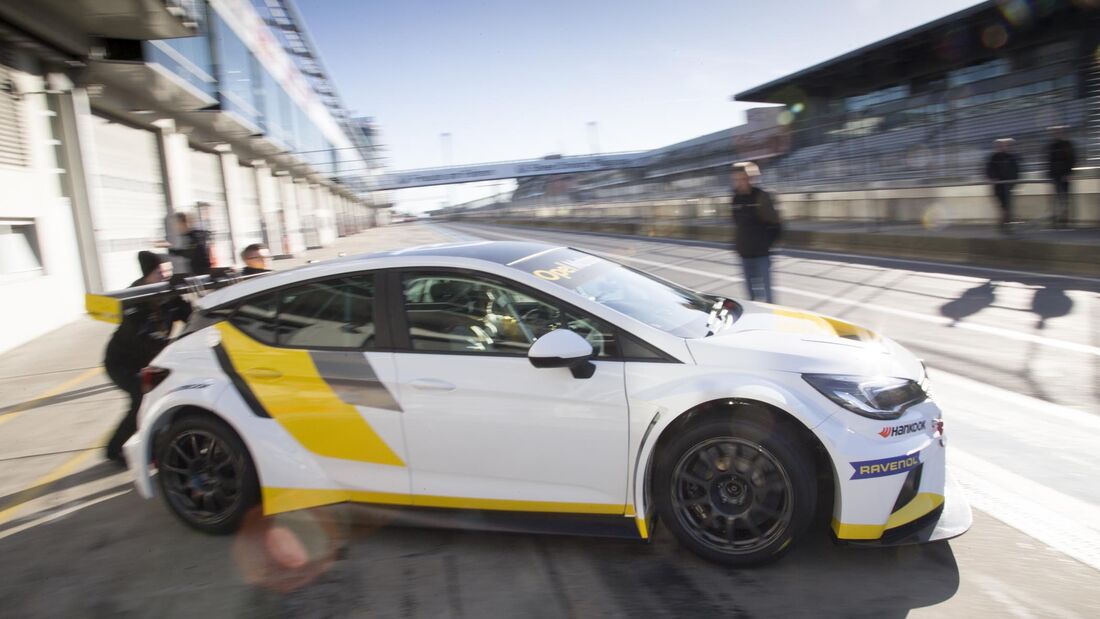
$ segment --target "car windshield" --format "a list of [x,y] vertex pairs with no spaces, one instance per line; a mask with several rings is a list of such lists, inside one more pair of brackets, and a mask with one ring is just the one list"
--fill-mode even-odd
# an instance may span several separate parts
[[531,273],[541,279],[552,282],[655,328],[680,337],[695,338],[710,335],[733,322],[736,316],[725,299],[698,293],[653,276],[589,254],[568,248],[561,248],[512,262],[511,266]]

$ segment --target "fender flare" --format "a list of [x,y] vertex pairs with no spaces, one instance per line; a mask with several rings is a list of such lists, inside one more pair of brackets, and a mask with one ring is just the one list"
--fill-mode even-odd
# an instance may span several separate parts
[[[780,415],[801,429],[802,438],[812,437],[813,448],[825,449],[814,430],[832,415],[824,415],[817,417],[805,416],[812,420],[812,426],[803,416],[792,412],[791,407],[801,412],[805,408],[790,405],[801,403],[801,399],[780,386],[772,384],[763,390],[755,389],[751,398],[744,395],[729,395],[699,398],[695,404],[670,415],[663,406],[655,414],[642,438],[637,451],[632,473],[632,500],[628,506],[628,515],[635,515],[639,531],[643,538],[647,538],[655,512],[651,499],[652,473],[657,447],[670,429],[688,415],[709,414],[708,407],[715,411],[732,410],[739,406],[763,407]],[[836,477],[835,468],[830,461],[828,469],[831,477]],[[777,397],[766,397],[773,388]]]

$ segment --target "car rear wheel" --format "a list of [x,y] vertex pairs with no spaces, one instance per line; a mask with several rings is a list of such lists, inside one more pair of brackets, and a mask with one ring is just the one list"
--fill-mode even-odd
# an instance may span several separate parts
[[739,566],[763,563],[779,558],[809,527],[816,500],[816,487],[811,458],[784,425],[752,419],[731,419],[707,422],[691,428],[676,437],[658,457],[656,473],[656,506],[661,519],[684,545],[701,556],[720,563]]
[[156,457],[159,485],[170,510],[185,523],[194,528],[207,533],[222,534],[236,531],[245,514],[259,499],[258,483],[253,463],[242,441],[224,422],[205,416],[188,416],[174,423],[159,439]]

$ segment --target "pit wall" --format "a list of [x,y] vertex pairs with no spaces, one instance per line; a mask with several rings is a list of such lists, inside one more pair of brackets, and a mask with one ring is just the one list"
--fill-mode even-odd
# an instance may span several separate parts
[[[988,185],[968,185],[951,187],[884,189],[847,192],[788,193],[777,196],[786,225],[781,242],[782,247],[939,261],[1100,277],[1100,260],[1095,259],[1098,245],[1088,239],[1059,236],[1005,237],[982,229],[986,224],[992,229],[999,220],[999,212]],[[728,243],[733,237],[726,196],[577,205],[563,204],[514,205],[504,209],[452,215],[449,219],[565,230]],[[1074,227],[1094,228],[1100,225],[1100,179],[1092,178],[1074,182],[1072,198]],[[1047,183],[1022,183],[1015,191],[1016,217],[1040,223],[1050,219],[1051,190]],[[969,223],[969,230],[951,229]]]

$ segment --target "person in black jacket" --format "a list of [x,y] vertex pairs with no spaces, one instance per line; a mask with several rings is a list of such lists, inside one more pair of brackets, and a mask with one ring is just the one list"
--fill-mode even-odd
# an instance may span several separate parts
[[770,267],[770,252],[781,231],[781,223],[771,195],[753,184],[759,173],[757,166],[750,162],[734,163],[732,174],[734,189],[731,204],[735,230],[735,247],[742,260],[747,290],[750,300],[760,299],[769,303],[773,302]]
[[186,259],[190,273],[196,275],[204,275],[209,274],[211,269],[210,252],[208,245],[209,233],[205,230],[193,227],[190,214],[184,212],[178,212],[174,214],[178,234],[181,242],[181,246],[168,248],[170,255],[180,256]]
[[1019,160],[1011,151],[1013,140],[1009,139],[1000,139],[995,142],[995,151],[988,161],[986,168],[986,177],[993,182],[993,189],[1002,213],[1001,230],[1005,233],[1009,232],[1012,219],[1012,193],[1015,181],[1019,179]]
[[[109,460],[123,462],[122,445],[136,430],[137,413],[143,396],[139,372],[152,361],[168,343],[170,334],[175,322],[187,320],[191,312],[190,304],[184,299],[177,297],[167,301],[160,302],[152,301],[127,309],[124,313],[122,321],[107,345],[104,363],[108,375],[118,387],[129,394],[130,400],[128,411],[117,427],[106,448],[106,455]],[[134,287],[164,282],[172,277],[172,265],[165,256],[142,250],[138,255],[143,276],[130,285]]]
[[1071,141],[1067,139],[1064,127],[1054,127],[1054,139],[1048,146],[1048,169],[1049,177],[1054,185],[1055,194],[1053,206],[1052,225],[1056,228],[1068,226],[1070,219],[1070,177],[1076,164],[1076,156],[1075,149]]

